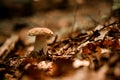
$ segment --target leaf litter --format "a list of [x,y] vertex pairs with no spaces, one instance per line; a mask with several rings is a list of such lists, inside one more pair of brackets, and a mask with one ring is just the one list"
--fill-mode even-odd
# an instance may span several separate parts
[[0,42],[4,44],[0,47],[0,76],[2,80],[6,79],[7,80],[74,80],[103,80],[119,80],[120,78],[120,20],[116,20],[114,21],[109,21],[105,23],[107,24],[102,25],[98,25],[92,30],[87,30],[83,33],[78,30],[74,31],[74,32],[59,36],[60,35],[56,35],[52,40],[48,41],[49,42],[48,46],[48,50],[47,57],[45,58],[40,57],[40,59],[33,57],[32,53],[33,49],[34,49],[33,44],[34,43],[32,38],[27,38],[21,35],[23,35],[27,36],[23,33],[27,32],[28,28],[24,28],[19,31],[18,31],[17,35],[10,35],[8,39],[5,37],[6,41],[4,41]]

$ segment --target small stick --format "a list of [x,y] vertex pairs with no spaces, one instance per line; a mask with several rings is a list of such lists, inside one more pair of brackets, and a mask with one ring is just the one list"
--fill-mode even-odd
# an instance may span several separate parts
[[77,5],[76,4],[75,9],[73,16],[74,18],[72,27],[71,32],[72,33],[73,33],[76,22],[77,13],[79,6]]
[[53,41],[51,41],[53,42],[48,44],[49,46],[54,44],[57,40],[58,39],[58,35],[56,35]]
[[11,34],[11,37],[5,41],[5,42],[0,48],[0,57],[3,61],[5,59],[10,52],[10,51],[14,49],[15,45],[19,38],[18,35],[13,34],[12,36]]

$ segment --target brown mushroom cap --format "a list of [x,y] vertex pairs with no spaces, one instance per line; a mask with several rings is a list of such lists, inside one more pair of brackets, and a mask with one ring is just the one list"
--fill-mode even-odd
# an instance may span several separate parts
[[28,33],[29,36],[49,36],[47,37],[52,36],[55,34],[50,30],[51,29],[46,28],[33,28],[29,30]]

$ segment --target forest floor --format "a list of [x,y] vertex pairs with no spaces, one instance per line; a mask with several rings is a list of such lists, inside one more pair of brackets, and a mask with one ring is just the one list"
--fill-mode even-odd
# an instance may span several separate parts
[[[84,6],[83,9],[75,11],[77,10],[76,6],[73,11],[69,10],[65,11],[66,10],[54,10],[48,11],[46,14],[45,12],[37,13],[30,17],[26,17],[6,19],[0,21],[0,76],[0,80],[120,80],[120,19],[119,14],[120,10],[113,11],[111,16],[104,21],[100,17],[104,15],[98,16],[97,12],[93,12],[95,8],[94,9],[90,7],[89,9],[85,7]],[[51,38],[48,39],[48,51],[46,57],[47,58],[43,58],[40,54],[40,58],[33,57],[32,53],[34,53],[34,43],[35,37],[31,37],[27,35],[28,30],[35,27],[46,27],[50,29],[54,32],[55,36]],[[87,13],[89,13],[89,15],[84,15],[82,15]],[[96,8],[98,8],[102,5],[101,3],[101,5]],[[83,10],[85,8],[84,12]]]

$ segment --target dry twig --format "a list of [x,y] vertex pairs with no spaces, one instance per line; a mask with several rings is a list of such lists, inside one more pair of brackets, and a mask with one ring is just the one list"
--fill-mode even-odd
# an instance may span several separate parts
[[19,38],[18,35],[12,34],[14,35],[10,35],[12,36],[6,40],[4,44],[0,47],[0,57],[3,61],[5,59],[12,49],[13,50],[15,47],[15,45]]

